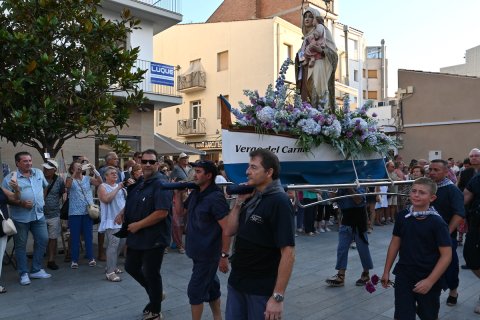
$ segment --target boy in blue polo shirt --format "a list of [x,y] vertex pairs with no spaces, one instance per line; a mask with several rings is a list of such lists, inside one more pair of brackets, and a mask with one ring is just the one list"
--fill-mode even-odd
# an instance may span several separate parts
[[442,276],[447,268],[452,258],[451,240],[448,230],[448,226],[434,208],[429,204],[436,199],[437,184],[428,178],[418,178],[413,184],[410,194],[410,199],[412,206],[398,213],[395,223],[392,238],[388,250],[384,271],[381,281],[383,287],[388,288],[390,281],[390,271],[398,253],[400,258],[393,271],[395,275],[395,311],[394,318],[404,320],[415,319],[417,313],[421,320],[438,319],[440,303],[440,293],[446,284]]

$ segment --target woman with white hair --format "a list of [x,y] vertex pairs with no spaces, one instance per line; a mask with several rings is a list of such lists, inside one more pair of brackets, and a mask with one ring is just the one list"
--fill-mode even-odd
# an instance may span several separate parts
[[118,275],[122,271],[118,268],[117,261],[119,253],[125,243],[125,238],[119,238],[113,235],[121,229],[121,224],[116,224],[115,221],[116,216],[122,211],[125,206],[126,195],[126,191],[123,187],[123,182],[117,183],[118,171],[114,166],[108,166],[105,171],[105,182],[100,185],[98,189],[98,194],[100,202],[101,212],[101,220],[98,232],[105,232],[106,260],[107,264],[106,269],[106,276],[107,280],[114,282],[122,281]]

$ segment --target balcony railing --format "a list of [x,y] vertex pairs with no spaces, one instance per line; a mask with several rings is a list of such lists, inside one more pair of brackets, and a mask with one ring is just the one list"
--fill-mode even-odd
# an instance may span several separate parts
[[180,13],[181,9],[181,1],[179,0],[133,0],[135,1],[147,4],[151,6],[168,10],[176,13]]
[[142,82],[138,83],[138,88],[142,90],[146,93],[150,93],[154,94],[174,96],[180,96],[180,93],[176,89],[175,82],[174,84],[174,79],[176,79],[176,71],[173,67],[170,72],[174,73],[167,78],[171,78],[171,85],[165,85],[152,83],[152,62],[150,61],[143,60],[137,59],[134,68],[136,72],[137,68],[148,71],[144,74],[144,78]]
[[190,135],[205,135],[206,133],[206,119],[204,118],[189,118],[191,119],[186,119],[178,120],[177,123],[177,135],[181,136]]
[[203,90],[206,88],[206,73],[202,71],[195,71],[190,73],[178,76],[177,80],[178,86],[178,91],[183,92],[181,93]]

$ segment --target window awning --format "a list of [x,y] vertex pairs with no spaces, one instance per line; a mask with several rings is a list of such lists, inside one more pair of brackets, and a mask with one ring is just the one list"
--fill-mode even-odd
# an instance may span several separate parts
[[183,152],[190,155],[205,155],[206,153],[205,151],[199,150],[160,134],[156,133],[154,135],[154,145],[155,149],[159,155],[177,155]]

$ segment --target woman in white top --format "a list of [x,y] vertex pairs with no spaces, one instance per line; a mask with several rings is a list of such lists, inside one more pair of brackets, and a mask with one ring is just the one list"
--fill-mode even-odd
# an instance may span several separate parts
[[118,172],[116,168],[112,167],[108,167],[105,173],[105,182],[100,185],[98,190],[98,194],[100,202],[101,212],[101,220],[98,231],[105,233],[106,260],[107,264],[106,269],[106,277],[109,281],[116,282],[121,281],[121,279],[118,275],[121,271],[117,265],[117,261],[118,255],[126,240],[118,238],[113,235],[115,233],[121,228],[121,224],[116,224],[114,219],[125,206],[126,192],[123,188],[123,183],[116,183]]
[[[376,195],[375,214],[375,226],[381,226],[387,223],[386,211],[388,207],[388,201],[387,196],[386,194]],[[388,186],[378,186],[375,188],[375,192],[386,193],[388,190]],[[382,221],[383,217],[386,220]]]

